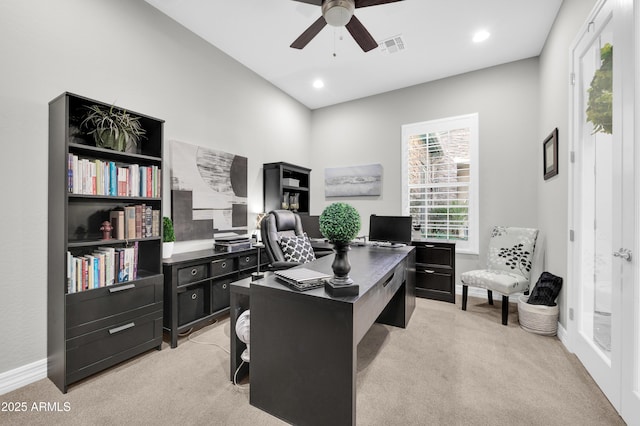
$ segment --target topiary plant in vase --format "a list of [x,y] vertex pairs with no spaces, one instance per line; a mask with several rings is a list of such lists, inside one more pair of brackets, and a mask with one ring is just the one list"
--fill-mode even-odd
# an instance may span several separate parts
[[326,207],[320,216],[319,221],[320,233],[334,245],[334,249],[336,253],[332,266],[334,276],[329,282],[334,290],[338,286],[348,286],[354,283],[348,274],[352,268],[348,260],[349,242],[356,237],[361,225],[361,220],[358,212],[355,208],[348,204],[340,202],[336,202]]
[[175,238],[174,230],[172,220],[168,217],[164,216],[163,219],[163,234],[162,241],[163,239],[162,250],[162,258],[170,258],[172,255]]

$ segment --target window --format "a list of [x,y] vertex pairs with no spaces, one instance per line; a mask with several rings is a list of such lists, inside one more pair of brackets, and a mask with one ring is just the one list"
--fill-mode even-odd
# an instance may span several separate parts
[[423,238],[436,239],[446,239],[456,241],[456,252],[478,254],[478,114],[461,116],[405,125],[402,126],[402,198],[404,214],[412,215],[414,230],[419,230]]

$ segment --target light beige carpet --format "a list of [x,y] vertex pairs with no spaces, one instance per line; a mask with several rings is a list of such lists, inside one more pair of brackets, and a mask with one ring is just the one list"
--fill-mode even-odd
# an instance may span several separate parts
[[[618,425],[624,423],[577,359],[567,351],[557,338],[540,336],[523,331],[518,325],[516,304],[512,304],[508,327],[500,325],[500,301],[491,307],[484,300],[469,298],[468,311],[461,311],[459,300],[457,305],[417,298],[417,308],[406,330],[375,324],[358,346],[357,407],[357,424],[362,425]],[[1,402],[26,402],[29,409],[25,412],[0,412],[0,425],[145,425],[149,424],[218,425],[280,425],[285,423],[249,405],[248,391],[233,386],[229,379],[229,355],[217,346],[201,344],[182,338],[177,349],[172,349],[165,343],[161,351],[152,351],[72,386],[67,394],[62,394],[47,378],[0,397]],[[192,333],[191,339],[229,347],[229,320],[226,316],[222,321]],[[62,410],[67,406],[69,411],[45,412],[31,410],[34,402],[58,403]]]

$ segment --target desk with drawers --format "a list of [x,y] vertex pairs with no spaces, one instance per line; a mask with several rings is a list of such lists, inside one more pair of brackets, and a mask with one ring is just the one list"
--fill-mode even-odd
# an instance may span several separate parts
[[[238,303],[245,303],[248,289],[251,314],[250,404],[291,423],[313,425],[356,424],[356,394],[357,346],[374,322],[406,328],[415,307],[415,250],[412,246],[399,248],[353,247],[349,254],[351,269],[350,276],[359,287],[359,296],[333,297],[320,288],[302,292],[295,291],[284,285],[272,274],[267,274],[264,279],[238,286]],[[326,256],[302,266],[320,272],[331,273],[332,256]],[[234,305],[231,316],[239,315],[240,309]],[[232,335],[231,346],[238,343]],[[232,353],[231,372],[234,368],[234,358]]]

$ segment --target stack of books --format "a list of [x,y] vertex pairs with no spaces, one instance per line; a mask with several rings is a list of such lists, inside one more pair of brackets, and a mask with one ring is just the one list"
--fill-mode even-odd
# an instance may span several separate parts
[[251,241],[249,235],[235,235],[233,236],[216,238],[214,245],[214,250],[217,252],[235,252],[250,249],[251,247]]

